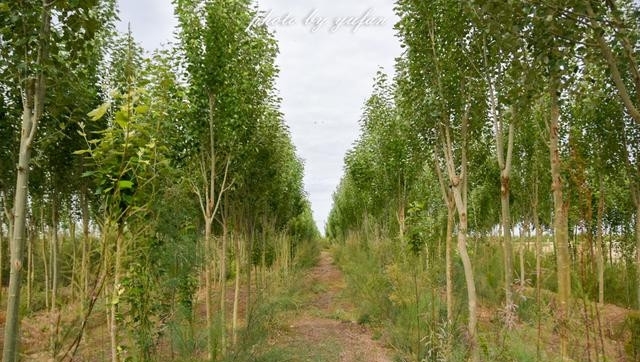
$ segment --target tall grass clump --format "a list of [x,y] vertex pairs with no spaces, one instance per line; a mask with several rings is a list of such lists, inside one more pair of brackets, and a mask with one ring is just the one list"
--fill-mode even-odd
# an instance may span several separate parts
[[[347,297],[355,303],[358,313],[358,323],[370,325],[375,331],[374,335],[397,351],[401,360],[449,361],[452,356],[464,356],[466,349],[463,344],[451,342],[460,338],[461,333],[457,323],[450,324],[445,321],[447,317],[442,278],[445,272],[436,255],[431,255],[424,249],[416,253],[410,246],[396,239],[369,235],[367,243],[359,243],[359,238],[353,235],[342,244],[334,246],[334,253],[337,262],[343,271],[347,284]],[[459,317],[462,310],[457,303],[456,307]]]

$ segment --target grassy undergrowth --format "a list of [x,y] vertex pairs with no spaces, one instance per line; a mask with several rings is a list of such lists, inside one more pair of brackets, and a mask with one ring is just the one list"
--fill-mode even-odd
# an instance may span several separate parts
[[[316,264],[319,257],[320,247],[318,243],[304,243],[297,252],[294,264],[293,271],[286,276],[273,281],[249,313],[247,327],[241,331],[238,346],[226,357],[224,361],[253,361],[266,362],[287,361],[291,351],[286,348],[270,346],[270,338],[280,333],[288,327],[285,322],[305,303],[305,288],[303,275],[310,268]],[[299,346],[301,352],[309,346]]]
[[[358,309],[358,323],[372,325],[378,337],[398,351],[398,361],[465,361],[468,357],[468,345],[466,341],[467,304],[463,270],[459,259],[454,258],[454,319],[448,324],[445,297],[444,260],[434,252],[424,251],[417,256],[396,240],[380,238],[365,242],[356,236],[341,244],[334,244],[333,249],[337,263],[344,272],[347,283],[346,293]],[[543,262],[544,272],[552,275],[542,280],[543,293],[537,299],[533,282],[529,279],[524,287],[516,287],[514,313],[507,313],[503,305],[502,274],[502,252],[499,246],[480,242],[471,249],[479,300],[478,317],[478,340],[483,361],[560,361],[558,327],[555,312],[555,294],[547,289],[555,278],[552,258]],[[622,326],[605,334],[597,325],[604,325],[607,311],[582,298],[585,294],[577,277],[574,286],[575,301],[569,320],[569,352],[572,359],[577,361],[590,360],[633,360],[635,352],[633,322],[628,322],[629,328]],[[535,274],[533,254],[526,258],[527,273]],[[507,318],[515,314],[516,318]]]

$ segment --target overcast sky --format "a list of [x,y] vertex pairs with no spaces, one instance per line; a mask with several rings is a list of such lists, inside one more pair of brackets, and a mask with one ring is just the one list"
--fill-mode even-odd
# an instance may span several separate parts
[[[393,28],[397,20],[393,12],[393,0],[260,0],[257,5],[267,14],[264,20],[270,23],[279,43],[280,51],[277,61],[280,68],[280,75],[277,85],[282,99],[282,109],[298,153],[305,163],[305,187],[312,205],[315,220],[322,232],[332,204],[332,195],[343,173],[343,156],[358,136],[362,106],[372,90],[373,77],[381,66],[388,74],[393,72],[394,59],[402,53]],[[173,33],[177,23],[170,0],[119,0],[120,16],[119,30],[125,31],[129,22],[135,38],[147,51],[152,51],[173,38]],[[350,25],[358,22],[364,25],[357,27]],[[319,25],[313,30],[314,23]]]

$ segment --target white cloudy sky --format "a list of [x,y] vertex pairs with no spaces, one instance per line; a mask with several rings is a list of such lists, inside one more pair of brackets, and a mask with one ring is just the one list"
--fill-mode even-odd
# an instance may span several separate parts
[[[277,61],[280,68],[280,76],[277,84],[282,99],[282,109],[300,157],[305,161],[305,188],[308,193],[318,227],[322,230],[332,204],[332,195],[342,175],[344,154],[359,134],[358,121],[363,103],[370,93],[373,77],[381,66],[389,73],[393,72],[394,59],[402,53],[393,28],[397,19],[393,12],[393,0],[259,0],[259,8],[270,13],[271,19],[287,17],[289,25],[276,24],[272,25],[281,50]],[[176,24],[170,0],[119,0],[120,16],[119,30],[125,31],[129,22],[136,39],[148,50],[153,50],[170,40]],[[363,14],[377,23],[384,21],[383,25],[362,26],[355,31],[347,26],[332,31],[332,25],[348,17],[363,18]],[[311,13],[327,21],[314,32],[304,22]]]

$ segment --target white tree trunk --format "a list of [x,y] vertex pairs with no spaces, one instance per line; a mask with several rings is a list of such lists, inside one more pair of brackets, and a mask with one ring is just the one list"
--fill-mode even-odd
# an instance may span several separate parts
[[234,348],[237,343],[238,319],[239,305],[240,281],[241,264],[243,257],[242,259],[241,246],[241,241],[238,236],[234,236],[233,238],[235,242],[235,279],[234,298],[233,309],[232,332],[232,341]]
[[567,206],[564,201],[563,190],[563,182],[561,172],[561,160],[559,146],[559,125],[560,111],[557,92],[558,90],[554,80],[552,80],[552,85],[550,89],[551,107],[551,111],[549,124],[550,138],[549,144],[554,211],[553,224],[556,250],[559,303],[558,313],[560,327],[559,328],[561,340],[561,354],[562,358],[567,358],[567,351],[568,347],[567,324],[571,294],[571,262],[568,241],[568,233]]
[[17,174],[16,191],[14,206],[14,213],[15,219],[13,233],[10,248],[10,278],[7,299],[7,309],[4,340],[3,361],[8,362],[17,360],[18,356],[19,325],[20,321],[19,313],[20,303],[20,294],[22,278],[24,248],[25,244],[27,207],[28,182],[31,153],[32,131],[37,125],[33,112],[29,105],[25,104],[23,114],[23,118]]
[[598,300],[600,304],[604,304],[604,269],[603,246],[603,232],[605,200],[604,196],[604,183],[601,176],[600,181],[600,187],[598,204],[597,217],[596,253],[598,285]]
[[468,319],[468,337],[471,354],[471,361],[476,362],[480,360],[480,353],[477,341],[477,296],[472,264],[467,249],[467,241],[468,219],[467,211],[468,185],[467,134],[468,120],[468,107],[461,121],[461,143],[460,174],[457,173],[454,159],[453,150],[449,128],[445,128],[442,140],[443,144],[443,151],[452,192],[456,207],[459,221],[458,234],[458,248],[463,265],[467,289],[469,314]]
[[3,353],[3,362],[12,362],[18,359],[19,344],[20,304],[20,295],[22,276],[24,247],[25,243],[28,188],[32,145],[36,134],[38,123],[43,114],[45,93],[45,77],[42,69],[48,60],[48,47],[50,39],[50,25],[51,17],[50,2],[43,0],[42,4],[41,27],[37,52],[36,67],[40,67],[35,77],[26,80],[27,88],[24,92],[23,101],[23,111],[18,164],[14,208],[15,223],[10,248],[10,277],[7,301],[7,306]]

